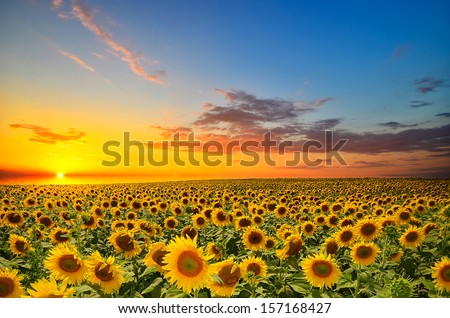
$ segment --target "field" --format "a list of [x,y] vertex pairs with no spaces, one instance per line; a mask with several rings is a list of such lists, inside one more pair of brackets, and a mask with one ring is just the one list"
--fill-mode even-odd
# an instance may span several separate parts
[[97,185],[0,186],[0,297],[450,297],[450,231],[449,227],[450,209],[449,180],[417,179],[258,179],[244,180],[189,181],[164,183]]

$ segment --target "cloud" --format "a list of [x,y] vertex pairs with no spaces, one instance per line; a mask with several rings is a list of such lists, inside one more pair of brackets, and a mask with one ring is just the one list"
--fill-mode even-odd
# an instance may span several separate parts
[[416,91],[423,94],[427,94],[427,93],[435,91],[438,88],[444,86],[445,82],[443,79],[436,79],[430,76],[415,80],[414,79],[413,83],[416,87]]
[[76,56],[72,54],[62,50],[60,50],[60,53],[64,56],[70,59],[75,62],[79,65],[88,70],[92,72],[95,72],[95,69],[87,64],[82,60]]
[[410,107],[415,108],[423,107],[428,106],[434,105],[433,104],[432,102],[428,102],[415,100],[414,101],[410,101]]
[[231,90],[215,89],[214,91],[224,96],[227,101],[227,106],[220,106],[208,103],[203,105],[204,111],[192,124],[198,128],[208,130],[224,130],[236,137],[241,136],[255,135],[269,130],[270,129],[285,134],[289,131],[298,133],[297,120],[305,113],[313,111],[327,102],[334,99],[330,97],[323,98],[312,102],[307,102],[291,101],[279,98],[260,98],[241,90]]
[[102,54],[95,52],[90,53],[97,58],[101,60],[105,59],[104,58],[104,56]]
[[129,65],[130,69],[137,75],[149,81],[160,84],[163,84],[161,77],[165,75],[166,71],[160,71],[155,74],[151,74],[145,71],[141,63],[142,57],[134,52],[129,48],[114,39],[111,33],[107,32],[96,20],[93,12],[84,1],[77,0],[73,0],[71,8],[68,13],[62,11],[62,1],[56,1],[57,6],[53,1],[53,8],[57,11],[59,16],[64,18],[68,17],[72,17],[79,20],[84,27],[96,35],[98,39],[106,45],[125,62]]
[[395,129],[402,128],[415,127],[418,125],[416,124],[402,124],[398,122],[390,121],[392,122],[379,123],[378,126],[388,127],[389,128]]
[[31,141],[38,142],[48,144],[54,144],[58,142],[70,141],[74,141],[82,139],[86,134],[85,132],[78,131],[75,129],[71,128],[68,132],[64,134],[60,133],[54,133],[48,128],[30,124],[10,124],[9,126],[12,128],[20,128],[27,129],[31,130],[34,134],[34,136],[28,140]]
[[167,139],[172,138],[172,137],[175,133],[179,133],[180,134],[180,138],[186,138],[186,137],[189,133],[193,132],[192,128],[184,127],[178,127],[172,128],[168,127],[156,126],[151,126],[149,127],[154,128],[160,130],[161,132],[160,131],[161,136]]
[[445,118],[450,117],[450,113],[438,113],[440,114],[436,114],[436,116],[445,117]]
[[392,52],[391,57],[392,59],[396,60],[400,58],[408,53],[410,49],[410,46],[408,45],[400,45]]
[[[391,152],[425,151],[432,152],[437,152],[448,151],[450,143],[450,125],[443,125],[445,126],[430,128],[421,128],[407,129],[397,133],[376,133],[372,132],[358,133],[345,130],[334,130],[334,140],[345,139],[349,140],[341,150],[345,152],[363,154],[375,154]],[[323,140],[323,132],[317,131],[309,131],[306,135],[307,139]]]

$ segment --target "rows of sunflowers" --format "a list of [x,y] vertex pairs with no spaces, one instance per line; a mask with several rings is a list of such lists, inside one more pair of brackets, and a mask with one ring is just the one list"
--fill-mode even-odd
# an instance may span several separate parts
[[260,179],[246,180],[192,181],[136,184],[92,185],[0,186],[0,297],[450,297],[450,205],[449,180],[400,179]]

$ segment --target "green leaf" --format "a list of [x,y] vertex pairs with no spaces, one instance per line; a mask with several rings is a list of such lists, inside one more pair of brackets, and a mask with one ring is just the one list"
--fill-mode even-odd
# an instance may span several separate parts
[[142,290],[142,294],[146,294],[152,292],[154,288],[163,282],[163,279],[161,277],[157,277],[143,292]]

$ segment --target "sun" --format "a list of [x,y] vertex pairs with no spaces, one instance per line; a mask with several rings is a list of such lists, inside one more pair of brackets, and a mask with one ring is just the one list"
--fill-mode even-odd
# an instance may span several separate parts
[[64,175],[62,172],[58,172],[60,173],[57,173],[57,178],[61,179],[62,177],[63,179]]

